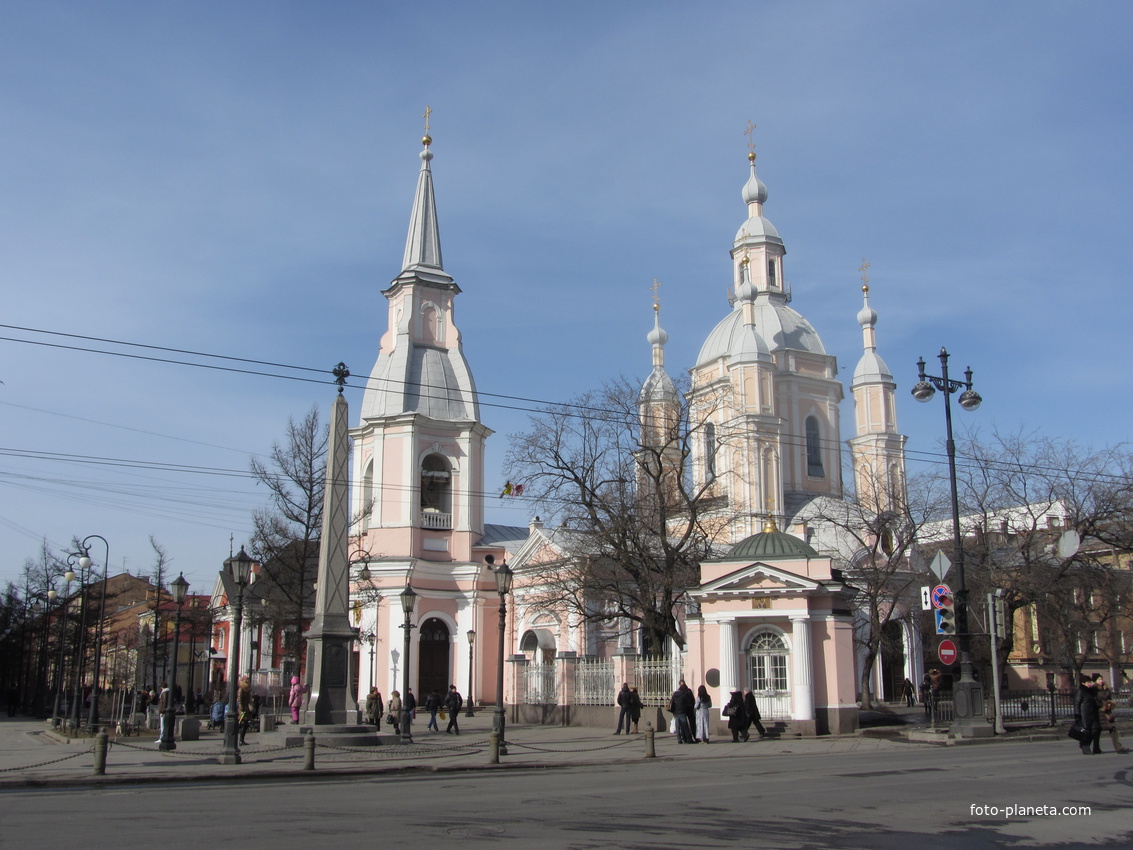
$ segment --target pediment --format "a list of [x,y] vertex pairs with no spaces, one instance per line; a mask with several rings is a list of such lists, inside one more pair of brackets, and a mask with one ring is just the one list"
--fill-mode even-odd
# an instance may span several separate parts
[[822,589],[822,585],[813,579],[761,562],[754,562],[740,567],[718,578],[704,584],[689,594],[694,598],[755,595],[809,593]]

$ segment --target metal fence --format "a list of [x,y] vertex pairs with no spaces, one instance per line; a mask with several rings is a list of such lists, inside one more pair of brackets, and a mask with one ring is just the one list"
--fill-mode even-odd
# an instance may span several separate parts
[[636,660],[632,666],[629,684],[637,686],[643,705],[649,707],[667,707],[681,676],[680,658],[678,654],[671,657],[647,658]]
[[614,661],[596,658],[583,658],[578,661],[575,678],[574,705],[615,705],[617,686],[615,680]]
[[554,705],[558,703],[558,693],[556,671],[556,666],[553,662],[549,664],[532,664],[527,666],[524,671],[526,703],[533,705]]

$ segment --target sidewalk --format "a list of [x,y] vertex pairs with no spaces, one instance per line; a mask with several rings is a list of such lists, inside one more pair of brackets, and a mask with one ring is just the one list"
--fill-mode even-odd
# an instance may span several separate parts
[[[105,775],[94,776],[94,740],[86,737],[69,739],[51,730],[49,722],[24,718],[0,718],[0,788],[39,786],[230,780],[379,774],[392,771],[455,771],[611,765],[645,759],[646,735],[617,735],[596,728],[511,725],[507,726],[508,755],[501,755],[499,765],[490,764],[489,737],[493,715],[488,710],[460,720],[461,736],[424,731],[427,718],[418,716],[412,745],[403,745],[394,736],[383,734],[380,747],[343,748],[316,744],[314,772],[304,770],[306,749],[285,744],[296,737],[295,727],[285,726],[274,732],[248,735],[248,746],[241,748],[241,765],[219,765],[216,760],[224,745],[220,731],[202,731],[200,741],[178,742],[175,752],[159,752],[155,736],[112,738],[107,754]],[[654,735],[655,753],[661,759],[721,759],[786,753],[801,754],[897,750],[932,744],[911,744],[898,736],[866,734],[813,738],[773,738],[733,744],[727,736],[708,744],[681,745],[666,731]]]

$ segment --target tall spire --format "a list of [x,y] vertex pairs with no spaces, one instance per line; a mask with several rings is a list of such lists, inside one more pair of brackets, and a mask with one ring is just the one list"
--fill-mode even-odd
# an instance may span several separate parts
[[432,110],[427,106],[425,114],[425,133],[422,139],[424,148],[419,155],[422,161],[410,222],[403,262],[403,272],[423,268],[428,270],[443,271],[443,266],[430,162],[433,157],[430,147],[432,140],[429,134],[429,116]]
[[662,283],[655,279],[652,286],[653,294],[654,326],[647,336],[647,341],[652,345],[652,371],[642,388],[639,397],[639,404],[646,404],[652,402],[673,403],[678,397],[675,385],[664,369],[664,347],[668,339],[667,333],[660,327],[659,320],[660,305],[658,291]]

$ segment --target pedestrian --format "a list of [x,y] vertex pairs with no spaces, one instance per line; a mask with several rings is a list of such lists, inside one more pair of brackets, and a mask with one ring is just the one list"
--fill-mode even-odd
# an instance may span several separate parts
[[433,689],[426,698],[425,705],[425,709],[429,712],[430,718],[427,727],[427,731],[431,729],[435,731],[439,732],[439,727],[437,723],[437,715],[442,705],[441,698],[438,689]]
[[741,734],[745,735],[746,740],[747,717],[742,692],[736,688],[731,691],[729,699],[722,712],[727,719],[728,727],[731,732],[733,742],[739,742]]
[[239,744],[243,745],[247,744],[245,738],[250,726],[252,718],[252,697],[249,676],[242,676],[239,681],[237,693]]
[[300,709],[302,705],[306,689],[301,683],[298,676],[293,676],[291,680],[291,685],[289,693],[288,702],[291,711],[292,721],[294,724],[298,724],[300,719]]
[[694,707],[696,722],[696,735],[699,740],[706,744],[710,743],[709,735],[710,713],[712,702],[705,686],[699,685],[696,700]]
[[752,725],[756,727],[760,739],[767,738],[767,733],[761,722],[761,715],[753,693],[750,689],[746,689],[744,695],[744,703],[746,719],[746,726],[743,735],[744,742],[750,739],[749,730]]
[[619,710],[617,726],[614,734],[621,734],[624,722],[625,733],[629,735],[630,729],[630,722],[631,710],[630,706],[631,692],[627,683],[623,683],[621,689],[618,693],[616,699],[616,705],[619,706]]
[[901,695],[904,699],[907,707],[913,707],[915,703],[914,687],[911,681],[908,677],[905,677],[902,686]]
[[460,734],[458,720],[458,716],[463,704],[463,698],[453,683],[445,700],[445,705],[449,712],[449,721],[446,729],[446,733]]
[[158,743],[165,739],[167,722],[166,712],[171,704],[172,694],[165,681],[161,682],[161,690],[157,700],[157,707],[159,723],[159,734]]
[[406,689],[405,707],[409,717],[414,720],[416,719],[416,714],[417,702],[415,697],[411,688]]
[[920,698],[926,718],[930,716],[931,709],[930,705],[931,695],[931,681],[930,674],[926,672],[920,685]]
[[1082,674],[1080,678],[1079,688],[1075,700],[1075,719],[1085,730],[1086,736],[1080,743],[1080,747],[1083,754],[1100,754],[1101,721],[1098,701],[1097,682],[1095,678]]
[[16,716],[18,703],[20,697],[18,687],[14,685],[8,688],[6,694],[7,714],[10,718]]
[[395,734],[401,735],[401,716],[402,702],[399,691],[395,689],[391,691],[391,695],[387,707],[387,714],[386,719],[391,725]]
[[379,692],[376,686],[372,686],[365,700],[365,718],[367,723],[373,725],[377,723],[381,709],[378,705]]
[[1116,704],[1110,688],[1103,677],[1099,675],[1096,679],[1097,696],[1102,729],[1109,732],[1115,753],[1122,754],[1129,752],[1120,742],[1115,716]]
[[640,720],[641,713],[644,707],[636,686],[630,687],[630,718],[633,724],[632,729],[632,734],[638,734],[638,724]]
[[371,689],[374,699],[374,704],[373,721],[376,727],[376,731],[380,732],[382,719],[385,711],[385,706],[381,692],[375,686]]
[[678,739],[678,743],[695,743],[691,728],[692,717],[695,707],[695,697],[683,679],[681,679],[670,700],[669,711],[673,714],[676,725],[676,732]]

